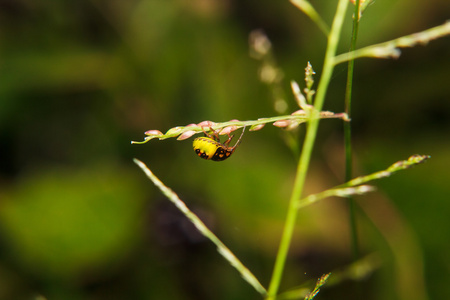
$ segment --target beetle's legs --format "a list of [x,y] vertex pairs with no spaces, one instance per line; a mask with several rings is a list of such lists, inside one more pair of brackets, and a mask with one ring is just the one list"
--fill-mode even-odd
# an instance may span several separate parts
[[215,131],[210,127],[210,130],[213,131],[214,136],[210,134],[205,131],[204,127],[201,127],[203,132],[204,132],[205,136],[206,136],[216,141],[220,142],[217,132]]
[[210,129],[213,133],[214,135],[214,137],[210,136],[209,137],[214,139],[215,140],[220,143],[220,140],[218,132],[213,129],[210,127]]
[[[234,135],[229,135],[231,134],[227,133],[228,137],[228,139],[222,144],[233,151],[240,143],[244,133],[246,126],[244,126],[241,134],[238,140],[234,146],[233,147],[229,147],[229,145],[231,141],[234,137]],[[220,143],[219,133],[210,127],[210,131],[214,132],[212,133],[214,134],[210,134],[205,131],[204,127],[201,127],[205,135],[206,136]]]
[[228,138],[224,143],[225,146],[228,147],[229,147],[229,143],[230,143],[234,136],[235,135],[231,135],[228,133],[227,132]]
[[[230,148],[233,150],[234,152],[234,150],[240,143],[244,133],[246,126],[244,126],[241,134],[238,140],[234,146]],[[227,142],[229,143],[228,139]],[[230,139],[229,139],[230,141],[232,140]]]

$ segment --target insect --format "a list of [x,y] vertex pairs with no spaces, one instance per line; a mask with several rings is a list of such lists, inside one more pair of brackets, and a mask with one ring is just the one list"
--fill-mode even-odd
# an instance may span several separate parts
[[222,144],[220,141],[219,136],[217,132],[210,128],[213,132],[213,135],[208,134],[202,127],[202,129],[206,136],[194,139],[193,144],[193,148],[197,155],[204,159],[216,161],[222,161],[226,159],[231,156],[237,147],[240,143],[245,130],[245,126],[237,142],[233,147],[229,147],[229,145],[234,136],[234,135],[227,134],[229,138]]

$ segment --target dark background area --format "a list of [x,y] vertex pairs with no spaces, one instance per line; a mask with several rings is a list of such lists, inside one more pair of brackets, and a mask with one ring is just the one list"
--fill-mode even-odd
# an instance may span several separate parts
[[[271,89],[257,78],[261,62],[249,56],[248,36],[254,29],[262,29],[272,42],[273,53],[284,76],[281,85],[288,104],[287,113],[298,109],[289,88],[290,79],[303,85],[305,64],[310,60],[319,81],[326,39],[313,23],[288,1],[146,0],[137,1],[103,0],[56,1],[0,0],[0,299],[151,299],[262,299],[145,177],[131,159],[140,159],[185,201],[267,287],[281,235],[296,166],[296,157],[285,143],[286,132],[269,125],[257,132],[245,132],[241,145],[229,160],[220,163],[198,159],[192,149],[192,140],[153,140],[143,145],[130,145],[130,141],[142,141],[146,129],[162,130],[207,120],[222,122],[232,119],[249,120],[276,115]],[[355,286],[360,285],[365,299],[450,299],[450,172],[450,41],[449,37],[404,50],[398,60],[359,59],[355,64],[353,124],[356,176],[378,171],[413,154],[431,154],[431,159],[425,164],[375,183],[379,191],[357,199],[363,210],[359,230],[363,254],[376,253],[382,262],[375,272],[355,285],[351,280],[324,288],[317,299],[358,299]],[[346,203],[345,199],[328,199],[302,210],[281,289],[282,291],[352,263]],[[375,44],[442,24],[450,17],[449,1],[378,0],[366,10],[361,22],[358,47]],[[315,193],[343,182],[343,136],[341,120],[322,121],[305,192]],[[342,112],[347,66],[343,64],[336,67],[324,109]],[[337,1],[311,1],[330,25]],[[347,51],[352,27],[349,12],[339,52]],[[301,139],[305,128],[294,133]]]

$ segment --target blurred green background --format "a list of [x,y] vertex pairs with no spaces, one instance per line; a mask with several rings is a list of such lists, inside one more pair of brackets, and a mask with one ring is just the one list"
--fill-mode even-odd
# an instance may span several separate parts
[[[142,141],[145,130],[158,129],[164,132],[171,127],[208,120],[223,121],[234,119],[248,120],[276,115],[271,87],[257,79],[261,62],[249,56],[249,32],[261,28],[272,42],[273,53],[284,76],[280,86],[287,103],[287,114],[297,109],[288,83],[291,79],[303,84],[305,64],[310,60],[319,78],[326,39],[310,20],[287,1],[242,1],[222,0],[58,1],[0,0],[0,299],[159,299],[261,299],[219,255],[211,243],[198,234],[185,218],[161,195],[132,161],[133,156],[145,162],[163,182],[172,188],[267,286],[278,247],[297,159],[285,142],[287,133],[270,125],[255,133],[246,132],[241,145],[231,159],[218,163],[198,159],[192,149],[191,140],[154,140],[144,145],[130,145],[130,140]],[[357,283],[346,281],[323,289],[318,299],[450,299],[450,277],[450,38],[403,50],[399,60],[358,59],[355,70],[353,120],[356,175],[378,171],[415,153],[432,155],[425,164],[376,183],[380,191],[357,199],[363,211],[359,228],[363,254],[377,253],[382,264],[374,273]],[[342,199],[329,199],[301,211],[282,286],[282,291],[352,263],[349,238],[346,202]],[[450,16],[449,0],[417,1],[377,0],[362,17],[358,46],[366,46],[443,24]],[[322,121],[307,184],[307,193],[317,192],[342,182],[343,167],[342,122],[337,120]],[[347,65],[336,67],[325,105],[327,110],[342,112]],[[330,25],[337,1],[312,1]],[[347,50],[351,28],[349,12],[340,51]],[[304,128],[295,133],[300,141]],[[362,298],[354,286],[361,286]]]

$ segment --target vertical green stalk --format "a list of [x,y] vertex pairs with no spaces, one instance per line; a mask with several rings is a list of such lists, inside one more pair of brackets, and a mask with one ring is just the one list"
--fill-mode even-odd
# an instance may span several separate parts
[[[357,231],[357,227],[355,207],[354,199],[350,197],[348,198],[349,216],[349,224],[351,239],[351,246],[353,257],[356,260],[359,256],[359,245]],[[351,122],[344,122],[345,155],[345,181],[347,182],[353,178],[352,170],[353,168],[352,152],[351,137]],[[353,83],[354,63],[354,59],[350,59],[348,64],[347,80],[345,98],[345,111],[350,119],[351,117],[352,84]],[[348,52],[355,51],[359,25],[360,5],[360,0],[356,0],[353,20],[353,25],[350,49],[350,51]]]
[[348,0],[339,0],[337,9],[328,39],[323,68],[315,99],[314,109],[308,124],[306,135],[297,169],[294,185],[290,200],[283,233],[275,263],[274,269],[268,291],[268,300],[275,300],[278,292],[285,264],[292,239],[298,212],[297,206],[301,196],[315,140],[320,119],[318,118],[319,113],[322,109],[327,90],[331,77],[334,66],[333,59],[335,55],[348,3]]

